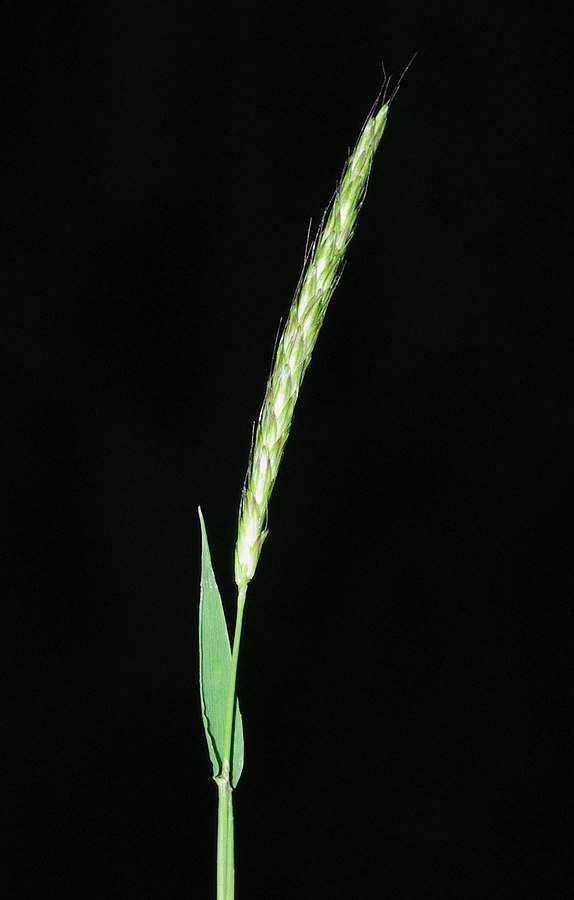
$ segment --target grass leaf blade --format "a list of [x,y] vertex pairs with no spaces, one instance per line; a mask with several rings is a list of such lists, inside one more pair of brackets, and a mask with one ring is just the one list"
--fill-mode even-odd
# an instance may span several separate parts
[[[210,759],[215,777],[221,774],[228,689],[231,663],[231,651],[224,611],[212,566],[204,519],[199,508],[202,543],[201,578],[200,590],[199,621],[200,689],[202,715]],[[235,724],[230,779],[233,788],[238,783],[243,766],[244,746],[242,720],[237,701],[235,712]]]

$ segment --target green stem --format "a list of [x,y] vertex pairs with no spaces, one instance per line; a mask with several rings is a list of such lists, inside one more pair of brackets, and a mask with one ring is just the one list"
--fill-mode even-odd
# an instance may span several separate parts
[[241,638],[242,626],[247,586],[245,585],[239,589],[238,593],[236,619],[231,661],[229,683],[227,699],[226,721],[225,725],[223,751],[223,763],[222,776],[227,762],[228,776],[231,768],[231,757],[236,699],[236,685],[238,662]]
[[232,795],[232,789],[229,787],[229,800],[227,808],[227,860],[226,883],[226,900],[233,900],[234,896],[234,825]]
[[215,779],[218,787],[217,877],[217,900],[234,900],[234,828],[231,777],[232,747],[236,704],[236,691],[237,671],[246,593],[246,585],[239,589],[235,629],[230,669],[224,738],[222,767],[220,775]]
[[218,821],[217,844],[217,900],[227,900],[227,880],[229,841],[229,823],[230,817],[229,810],[232,803],[231,789],[229,783],[222,778],[218,778]]

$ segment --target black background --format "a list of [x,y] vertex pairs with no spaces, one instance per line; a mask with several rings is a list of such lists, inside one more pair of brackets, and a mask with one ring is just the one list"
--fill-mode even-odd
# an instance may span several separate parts
[[418,52],[395,100],[347,264],[308,372],[270,510],[270,532],[249,597],[240,670],[247,762],[236,796],[237,897],[558,897],[566,850],[553,829],[565,833],[569,777],[560,760],[569,546],[565,538],[569,405],[566,310],[572,286],[565,264],[567,220],[564,183],[568,154],[560,132],[567,113],[565,27],[548,4],[380,3],[341,2],[216,4],[107,2],[100,4],[19,6],[8,50],[13,65],[5,117],[8,153],[5,219],[6,323],[3,339],[7,441],[4,487],[10,583],[6,637],[8,684],[3,774],[8,897],[213,897],[216,796],[202,730],[197,689],[198,503],[204,509],[216,572],[230,619],[234,609],[232,561],[240,489],[279,321],[286,313],[300,273],[309,218],[318,221],[382,81],[381,61],[396,77]]

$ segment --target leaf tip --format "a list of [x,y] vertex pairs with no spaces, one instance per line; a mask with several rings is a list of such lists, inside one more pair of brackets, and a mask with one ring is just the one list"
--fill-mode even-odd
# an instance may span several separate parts
[[204,534],[205,536],[206,532],[205,523],[201,507],[202,506],[198,505],[197,509],[200,527],[203,536]]

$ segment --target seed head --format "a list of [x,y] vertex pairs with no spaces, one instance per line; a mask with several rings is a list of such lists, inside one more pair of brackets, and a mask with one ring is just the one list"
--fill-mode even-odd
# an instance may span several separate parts
[[330,300],[338,281],[347,247],[353,235],[355,224],[366,190],[373,158],[386,125],[389,103],[385,101],[379,109],[369,116],[355,148],[349,158],[340,183],[307,256],[305,266],[277,350],[257,426],[240,507],[237,541],[235,551],[235,580],[240,590],[244,590],[254,574],[265,537],[268,502],[276,479],[284,448],[289,434],[299,390]]

